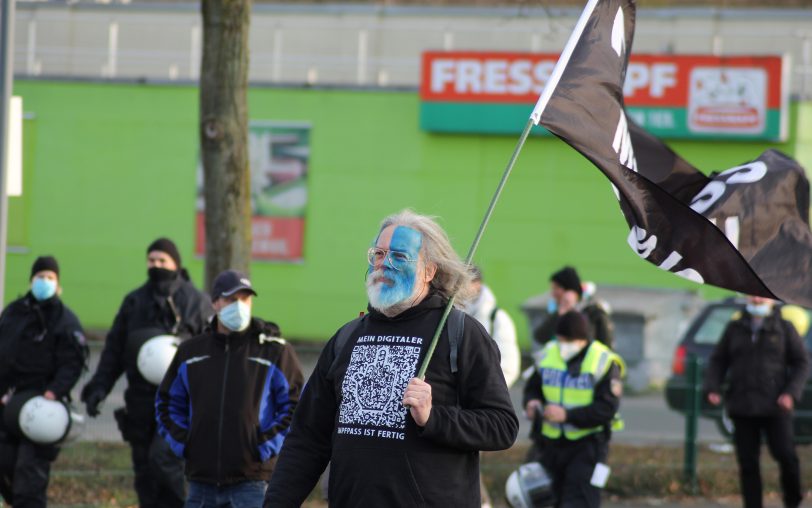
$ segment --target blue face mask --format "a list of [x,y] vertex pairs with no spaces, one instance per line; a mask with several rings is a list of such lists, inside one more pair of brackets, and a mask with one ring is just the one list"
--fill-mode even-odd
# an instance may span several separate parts
[[228,329],[235,332],[240,332],[244,330],[249,326],[251,317],[251,306],[240,299],[220,309],[218,316],[219,322]]
[[763,303],[764,304],[753,304],[749,303],[745,306],[748,313],[755,317],[765,317],[771,313],[772,309],[772,305]]
[[[380,265],[383,275],[392,282],[392,286],[386,283],[375,284],[372,288],[368,288],[368,296],[373,307],[381,309],[391,307],[408,299],[414,292],[417,268],[417,261],[422,243],[422,234],[415,230],[404,226],[397,226],[394,231],[388,245],[378,245],[378,247],[403,254],[412,262],[399,262],[398,256],[389,255],[393,262],[388,259]],[[374,272],[375,267],[370,265],[368,269],[368,277]]]
[[40,277],[36,277],[32,282],[31,289],[32,294],[36,300],[41,301],[46,300],[54,296],[57,290],[57,284],[56,280],[48,279]]
[[547,310],[548,314],[553,314],[557,312],[557,308],[558,308],[557,302],[553,299],[551,298],[547,303]]

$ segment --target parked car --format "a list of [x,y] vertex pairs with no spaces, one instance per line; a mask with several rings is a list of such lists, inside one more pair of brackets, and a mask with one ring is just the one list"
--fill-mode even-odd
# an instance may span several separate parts
[[[729,298],[724,300],[708,303],[691,323],[675,351],[672,363],[672,375],[667,381],[665,391],[666,402],[669,408],[684,414],[686,410],[688,389],[688,381],[686,377],[687,365],[691,355],[696,355],[703,373],[712,352],[722,335],[729,321],[745,308],[744,298]],[[794,424],[796,443],[812,443],[812,382],[807,380],[802,399],[796,407]],[[812,311],[792,305],[781,307],[784,318],[794,323],[799,331],[812,361],[812,329],[809,325],[812,320]],[[732,436],[733,423],[723,409],[723,405],[713,406],[709,403],[703,392],[699,416],[715,420],[721,433],[728,438]]]

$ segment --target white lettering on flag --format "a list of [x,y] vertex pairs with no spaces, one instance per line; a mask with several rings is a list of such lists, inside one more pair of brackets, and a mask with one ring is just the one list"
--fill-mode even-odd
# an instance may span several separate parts
[[691,208],[698,213],[703,214],[713,206],[724,194],[728,185],[733,184],[753,183],[762,179],[766,174],[768,169],[765,163],[761,161],[755,161],[747,164],[728,169],[718,175],[718,179],[710,182],[694,197],[690,205]]
[[612,145],[613,149],[619,156],[619,163],[637,173],[637,166],[627,122],[624,112],[621,110],[619,119]]
[[648,258],[656,247],[657,243],[657,237],[654,235],[649,236],[647,231],[634,225],[630,230],[627,240],[630,246],[638,256],[644,259]]
[[625,51],[625,41],[624,20],[624,16],[622,8],[618,8],[614,21],[611,36],[611,45],[619,57],[622,57]]

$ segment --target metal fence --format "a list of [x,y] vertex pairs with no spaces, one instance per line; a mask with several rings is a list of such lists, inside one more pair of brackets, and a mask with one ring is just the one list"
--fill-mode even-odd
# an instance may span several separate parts
[[[485,8],[419,7],[352,5],[255,5],[250,30],[250,80],[259,83],[415,88],[419,82],[421,53],[426,50],[463,50],[557,52],[563,48],[580,11],[570,8],[544,9],[520,7]],[[191,82],[198,80],[202,46],[201,22],[198,4],[162,4],[108,5],[55,2],[20,2],[17,9],[15,35],[15,72],[18,76]],[[638,53],[739,55],[789,54],[791,59],[791,88],[796,98],[812,98],[812,9],[753,9],[672,8],[639,10],[634,51]]]

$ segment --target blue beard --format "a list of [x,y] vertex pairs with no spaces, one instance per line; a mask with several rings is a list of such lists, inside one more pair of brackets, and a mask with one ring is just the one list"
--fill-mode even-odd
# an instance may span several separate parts
[[386,309],[402,303],[408,300],[413,294],[415,279],[415,274],[413,270],[405,271],[396,271],[385,267],[382,271],[384,276],[394,282],[391,286],[381,282],[371,283],[371,278],[375,273],[369,273],[367,280],[367,293],[370,305],[376,309]]

